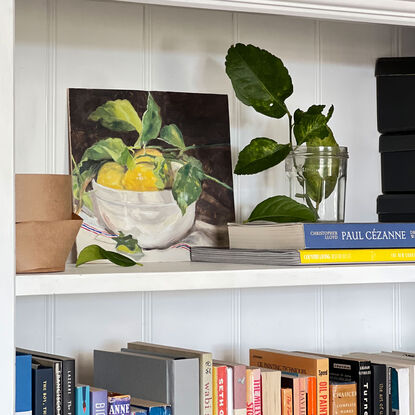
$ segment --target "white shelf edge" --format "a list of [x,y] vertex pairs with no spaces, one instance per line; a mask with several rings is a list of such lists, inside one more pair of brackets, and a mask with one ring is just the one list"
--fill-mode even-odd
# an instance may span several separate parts
[[415,282],[415,265],[407,264],[350,265],[328,266],[278,267],[248,265],[180,262],[176,263],[146,263],[140,270],[136,267],[124,269],[108,264],[90,264],[78,269],[69,264],[65,272],[45,274],[20,274],[16,276],[16,296],[22,296],[103,293],[122,292],[140,292],[219,289],[252,288],[299,286],[400,283]]
[[277,0],[110,0],[115,1],[140,3],[169,6],[208,9],[238,12],[243,12],[267,14],[273,14],[336,20],[411,26],[415,26],[415,2],[404,0],[329,0],[321,1],[303,0],[291,1],[287,0],[283,1]]

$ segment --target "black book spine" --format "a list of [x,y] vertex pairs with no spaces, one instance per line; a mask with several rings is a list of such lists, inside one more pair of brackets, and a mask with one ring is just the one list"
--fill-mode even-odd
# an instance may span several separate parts
[[32,369],[32,415],[53,415],[54,410],[53,387],[53,372],[51,368],[42,368],[38,369]]
[[372,390],[371,367],[370,362],[359,362],[359,371],[358,392],[359,399],[358,402],[358,410],[360,415],[369,415],[374,414],[372,406]]
[[371,388],[371,367],[369,361],[360,361],[329,357],[329,378],[331,382],[356,382],[357,386],[357,410],[359,415],[372,415]]
[[54,365],[54,377],[55,397],[55,415],[62,415],[62,362],[56,362]]
[[75,360],[63,360],[62,365],[62,415],[74,415],[75,413],[74,389],[75,375]]
[[380,415],[387,415],[387,407],[388,403],[387,398],[387,376],[386,365],[382,364],[371,364],[372,376],[372,402],[373,414]]
[[389,366],[387,366],[387,400],[388,410],[387,415],[392,415],[392,372],[392,368]]

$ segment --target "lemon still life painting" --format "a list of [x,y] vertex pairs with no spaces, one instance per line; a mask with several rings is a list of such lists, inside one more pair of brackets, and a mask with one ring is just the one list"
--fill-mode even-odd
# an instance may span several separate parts
[[227,95],[150,91],[82,89],[69,89],[69,131],[74,210],[85,221],[77,238],[77,249],[79,253],[85,246],[96,244],[105,249],[115,251],[141,261],[172,261],[189,260],[189,247],[193,245],[216,246],[228,246],[226,223],[234,220],[234,212],[230,148],[228,102]]

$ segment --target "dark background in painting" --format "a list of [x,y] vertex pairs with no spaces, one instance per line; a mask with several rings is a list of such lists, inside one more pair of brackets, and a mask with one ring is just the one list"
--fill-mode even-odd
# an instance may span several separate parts
[[[197,149],[187,152],[202,162],[205,173],[217,178],[232,187],[232,169],[231,162],[228,102],[226,95],[151,91],[152,96],[161,109],[162,126],[175,123],[183,133],[185,145],[216,144],[224,144],[218,147]],[[98,123],[88,120],[88,116],[99,106],[109,100],[128,99],[141,118],[146,109],[148,91],[80,89],[69,89],[70,139],[70,148],[75,161],[79,162],[85,150],[97,141],[110,137],[119,137],[129,146],[133,145],[137,139],[137,133],[133,132],[126,133],[111,131],[103,127]],[[205,222],[217,225],[222,225],[234,220],[234,206],[233,193],[222,186],[206,179],[203,183],[203,191],[196,207],[196,218]],[[168,147],[168,145],[160,141],[152,141],[149,145],[155,144]]]

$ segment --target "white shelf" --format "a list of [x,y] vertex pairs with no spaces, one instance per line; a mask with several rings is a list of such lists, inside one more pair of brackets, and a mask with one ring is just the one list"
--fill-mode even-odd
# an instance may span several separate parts
[[113,0],[116,1],[154,4],[158,5],[197,8],[243,12],[286,15],[322,19],[332,19],[336,20],[413,26],[415,25],[415,3],[411,0],[322,0],[287,0],[283,1],[279,0]]
[[410,264],[352,265],[330,266],[278,267],[265,266],[228,264],[178,262],[176,263],[147,263],[141,268],[136,267],[124,269],[110,264],[89,264],[76,269],[73,265],[68,265],[66,271],[61,273],[39,274],[20,274],[16,276],[16,296],[65,294],[166,291],[220,289],[266,287],[365,284],[415,282],[415,266]]

